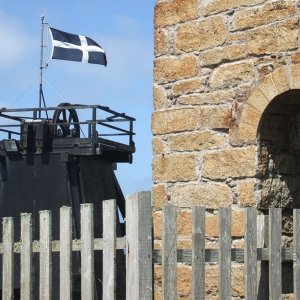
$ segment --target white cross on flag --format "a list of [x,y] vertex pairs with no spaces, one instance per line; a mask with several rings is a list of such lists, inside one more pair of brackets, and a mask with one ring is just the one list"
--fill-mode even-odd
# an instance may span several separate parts
[[53,28],[49,28],[50,34],[52,41],[52,53],[51,58],[56,59],[75,61],[84,62],[95,64],[107,65],[106,55],[105,52],[101,46],[91,39],[85,36],[72,34],[61,31]]

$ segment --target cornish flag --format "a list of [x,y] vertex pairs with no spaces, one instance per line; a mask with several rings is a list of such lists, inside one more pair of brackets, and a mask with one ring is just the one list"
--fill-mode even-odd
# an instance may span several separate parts
[[75,61],[84,62],[95,64],[107,65],[106,55],[105,52],[101,46],[91,39],[89,37],[67,33],[53,28],[49,28],[52,41],[52,53],[51,58],[55,59]]

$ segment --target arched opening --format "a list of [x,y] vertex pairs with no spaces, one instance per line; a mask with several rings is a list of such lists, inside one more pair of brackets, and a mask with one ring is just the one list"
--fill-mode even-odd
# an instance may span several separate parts
[[261,209],[266,209],[270,207],[279,207],[285,209],[300,208],[300,90],[291,90],[275,97],[266,108],[261,118],[258,130],[259,152],[259,164],[258,175],[261,182],[261,187],[260,200],[257,207]]
[[[258,178],[260,182],[259,189],[260,195],[258,205],[258,209],[264,212],[271,207],[278,207],[283,209],[282,214],[283,217],[282,224],[283,246],[292,246],[293,223],[292,222],[293,208],[300,208],[300,90],[290,90],[274,98],[265,109],[261,117],[258,129],[258,143],[259,147],[258,156]],[[292,263],[283,263],[283,293],[289,293],[293,291],[293,280]]]

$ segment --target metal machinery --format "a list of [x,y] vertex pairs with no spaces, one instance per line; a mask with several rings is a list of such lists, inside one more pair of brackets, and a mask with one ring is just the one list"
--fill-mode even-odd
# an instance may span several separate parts
[[[135,147],[133,140],[133,123],[135,119],[99,105],[72,105],[68,103],[62,103],[57,107],[18,109],[0,109],[0,131],[7,136],[0,141],[0,217],[11,216],[15,217],[15,240],[20,239],[20,212],[32,212],[33,222],[33,239],[39,240],[39,231],[38,226],[40,210],[52,210],[52,233],[53,239],[59,239],[59,208],[64,205],[71,206],[73,210],[73,238],[80,238],[80,230],[79,207],[81,203],[94,203],[95,237],[102,237],[102,200],[116,198],[118,207],[123,217],[125,213],[125,200],[115,175],[114,170],[117,163],[131,163]],[[117,264],[117,299],[125,299],[125,266],[124,255],[123,251],[118,251]],[[80,253],[73,252],[73,299],[80,299]],[[95,251],[95,269],[96,299],[102,299],[101,291],[102,259],[101,251]],[[53,252],[53,299],[58,299],[59,283],[59,255]],[[34,273],[33,293],[38,299],[38,254],[34,254],[33,261]],[[19,289],[18,271],[18,263],[15,263],[15,296],[17,297]],[[117,225],[118,236],[124,235],[120,221]],[[80,121],[78,115],[85,117],[86,121]],[[48,114],[54,114],[51,119]]]

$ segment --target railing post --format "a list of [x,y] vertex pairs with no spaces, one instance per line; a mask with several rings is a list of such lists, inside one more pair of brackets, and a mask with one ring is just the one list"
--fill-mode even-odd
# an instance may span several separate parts
[[151,192],[140,192],[140,193],[129,195],[126,201],[126,279],[126,299],[135,300],[148,300],[153,298],[152,271],[152,219],[151,196]]

